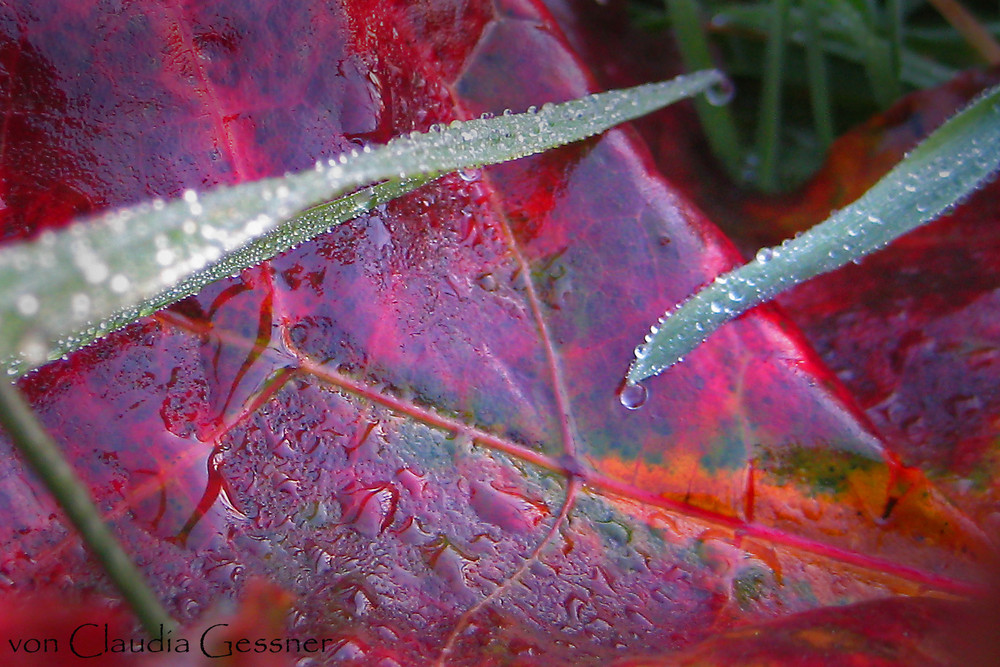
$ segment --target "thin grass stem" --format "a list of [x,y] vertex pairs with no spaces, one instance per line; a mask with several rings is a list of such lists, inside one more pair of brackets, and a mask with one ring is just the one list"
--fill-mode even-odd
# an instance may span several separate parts
[[805,46],[811,107],[814,124],[822,150],[826,151],[833,142],[834,134],[833,113],[820,31],[821,0],[806,0],[804,4],[804,24],[806,35]]
[[[714,64],[709,49],[709,45],[696,0],[667,0],[666,5],[674,34],[687,70],[694,71],[713,68]],[[726,105],[712,104],[706,99],[695,98],[695,107],[713,154],[719,159],[731,176],[738,177],[742,167],[741,140],[731,110]]]
[[781,101],[784,66],[786,27],[790,0],[771,0],[771,14],[766,51],[763,84],[756,139],[756,149],[759,159],[759,166],[756,179],[758,186],[767,191],[774,191],[777,186],[777,166],[779,143],[779,132],[781,125]]
[[0,381],[0,423],[10,436],[15,446],[54,497],[112,582],[133,610],[145,630],[152,636],[164,629],[171,629],[176,625],[147,584],[144,577],[122,548],[102,517],[88,491],[39,421],[15,385]]

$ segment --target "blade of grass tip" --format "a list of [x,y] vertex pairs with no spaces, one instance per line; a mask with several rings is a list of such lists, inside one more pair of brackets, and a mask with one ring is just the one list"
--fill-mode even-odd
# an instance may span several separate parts
[[0,380],[0,423],[10,436],[15,446],[57,501],[113,583],[132,609],[148,634],[155,636],[163,630],[177,627],[147,584],[142,574],[122,548],[102,518],[89,493],[14,385]]
[[765,191],[774,191],[777,185],[777,164],[779,145],[779,132],[781,125],[781,98],[784,73],[784,61],[787,18],[790,0],[771,0],[770,6],[771,14],[765,58],[765,64],[756,140],[756,147],[759,163],[756,179],[757,185]]
[[191,191],[173,202],[156,201],[98,215],[59,232],[45,232],[37,241],[16,244],[0,249],[0,362],[15,376],[76,349],[210,283],[265,260],[308,237],[281,231],[281,226],[303,209],[371,184],[376,188],[347,198],[345,217],[354,217],[369,205],[410,187],[412,179],[430,179],[449,172],[516,159],[585,138],[725,82],[719,71],[702,71],[662,82],[594,95],[528,112],[452,123],[426,132],[399,137],[380,147],[368,147],[315,166],[315,170],[198,193]]
[[[730,109],[725,104],[733,87],[729,84],[728,90],[716,98],[699,98],[695,100],[695,106],[712,151],[732,177],[739,178],[742,170],[742,157],[740,137]],[[708,41],[696,0],[666,0],[666,6],[685,67],[690,71],[714,68],[714,63],[709,51]]]
[[811,106],[814,123],[821,148],[825,152],[834,140],[833,114],[820,32],[821,0],[805,0],[804,9],[805,46]]
[[951,24],[976,51],[987,64],[994,65],[1000,64],[1000,45],[993,36],[974,15],[957,0],[930,0],[930,4]]
[[808,279],[843,266],[881,248],[902,235],[938,217],[994,175],[1000,163],[1000,86],[992,88],[935,131],[863,196],[822,223],[779,246],[758,251],[756,259],[717,278],[653,325],[645,343],[636,348],[636,356],[627,373],[627,382],[632,385],[665,370],[703,342],[716,328],[751,308]]

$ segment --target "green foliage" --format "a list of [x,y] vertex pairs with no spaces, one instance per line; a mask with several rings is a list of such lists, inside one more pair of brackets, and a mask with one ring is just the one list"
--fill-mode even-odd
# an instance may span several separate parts
[[[644,0],[630,4],[635,21],[647,29],[675,38],[688,68],[719,67],[737,83],[734,109],[723,112],[700,105],[698,109],[711,148],[733,178],[764,191],[784,190],[797,185],[818,168],[834,136],[887,107],[907,91],[938,86],[952,77],[960,69],[982,64],[985,57],[926,3],[901,1],[861,2],[854,0],[766,0],[736,3],[726,0]],[[994,4],[977,11],[981,16],[995,11]],[[983,32],[996,34],[998,26],[989,24]],[[803,62],[805,67],[787,67],[788,62]]]

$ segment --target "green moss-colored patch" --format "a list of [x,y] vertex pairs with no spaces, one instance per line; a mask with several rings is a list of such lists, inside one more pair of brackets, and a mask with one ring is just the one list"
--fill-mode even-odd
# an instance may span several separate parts
[[720,471],[728,471],[740,469],[746,467],[747,452],[743,441],[733,437],[723,437],[713,443],[710,450],[701,457],[701,464],[706,471],[713,473]]
[[816,448],[794,445],[778,451],[770,450],[762,453],[757,460],[757,468],[774,478],[771,482],[779,486],[792,484],[816,494],[840,495],[847,490],[849,478],[853,475],[868,472],[878,466],[882,466],[883,462],[863,456],[857,453],[830,448]]

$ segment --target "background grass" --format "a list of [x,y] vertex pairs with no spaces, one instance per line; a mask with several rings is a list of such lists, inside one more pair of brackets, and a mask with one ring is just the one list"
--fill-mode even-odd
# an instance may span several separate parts
[[698,110],[713,152],[733,178],[750,188],[770,192],[788,190],[802,183],[818,169],[833,138],[889,106],[906,92],[940,85],[965,68],[1000,64],[998,5],[994,2],[970,2],[960,5],[954,0],[835,0],[766,0],[759,2],[736,2],[732,0],[632,0],[629,7],[633,21],[641,28],[676,40],[689,70],[718,66],[730,75],[738,92],[730,106],[721,109],[702,104]]

